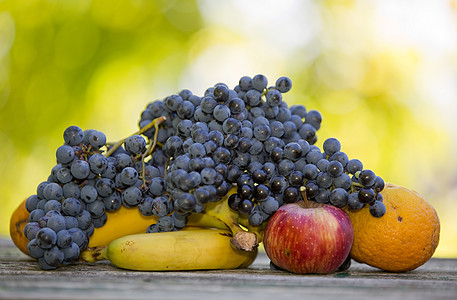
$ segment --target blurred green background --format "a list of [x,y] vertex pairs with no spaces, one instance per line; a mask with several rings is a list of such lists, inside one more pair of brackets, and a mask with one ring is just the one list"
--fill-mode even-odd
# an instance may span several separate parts
[[386,180],[418,191],[436,208],[441,220],[441,240],[435,257],[457,257],[457,117],[457,6],[455,1],[316,1],[306,0],[252,1],[80,0],[0,0],[0,235],[7,236],[10,216],[16,206],[35,191],[37,185],[47,178],[55,162],[55,150],[63,141],[63,130],[70,125],[77,125],[84,129],[94,128],[105,132],[109,141],[116,141],[136,131],[140,113],[148,102],[187,88],[200,95],[210,86],[222,81],[234,88],[241,76],[263,73],[273,83],[279,76],[288,75],[293,81],[292,91],[284,98],[290,104],[300,103],[323,114],[323,124],[319,133],[318,147],[326,137],[338,137],[350,158],[358,158]]

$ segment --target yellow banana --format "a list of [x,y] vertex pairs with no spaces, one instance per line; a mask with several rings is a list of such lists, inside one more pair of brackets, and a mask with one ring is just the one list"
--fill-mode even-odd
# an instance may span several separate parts
[[107,245],[113,240],[123,236],[141,233],[145,233],[149,225],[157,222],[158,217],[154,216],[146,216],[142,215],[137,207],[128,208],[123,206],[115,212],[107,212],[107,222],[101,227],[95,229],[93,234],[89,239],[89,243],[88,247],[98,247]]
[[[122,205],[121,208],[114,212],[107,212],[107,222],[101,227],[95,229],[93,234],[90,238],[88,247],[99,247],[108,245],[112,241],[120,237],[133,234],[145,233],[148,226],[157,222],[158,217],[154,216],[146,216],[142,215],[137,207],[128,208]],[[223,229],[230,229],[225,223],[235,220],[237,213],[231,212],[226,201],[222,200],[218,202],[208,203],[205,208],[205,212],[189,215],[188,226],[216,228]]]
[[247,267],[253,262],[257,254],[257,249],[250,252],[237,250],[231,244],[231,231],[219,229],[193,229],[187,230],[160,233],[138,234],[121,237],[111,242],[108,246],[101,248],[89,248],[82,252],[81,257],[84,261],[93,262],[99,260],[107,259],[117,267],[133,270],[156,271],[166,271],[210,269],[230,269]]
[[[137,207],[128,208],[123,206],[115,212],[107,212],[107,220],[104,226],[95,229],[93,234],[90,238],[88,247],[99,247],[108,245],[112,241],[123,236],[142,233],[145,233],[148,226],[157,222],[158,217],[154,216],[145,216],[141,214]],[[222,200],[218,202],[208,203],[202,213],[189,215],[188,226],[227,229],[231,228],[226,223],[233,223],[237,215],[235,212],[231,212],[226,201]]]

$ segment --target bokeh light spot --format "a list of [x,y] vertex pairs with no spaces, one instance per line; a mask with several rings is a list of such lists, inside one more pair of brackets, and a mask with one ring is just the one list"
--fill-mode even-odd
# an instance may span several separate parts
[[98,28],[86,20],[79,20],[75,21],[69,21],[62,25],[56,35],[54,47],[55,53],[54,59],[56,64],[61,67],[68,69],[72,69],[80,66],[88,62],[92,58],[96,51],[99,43],[99,33]]

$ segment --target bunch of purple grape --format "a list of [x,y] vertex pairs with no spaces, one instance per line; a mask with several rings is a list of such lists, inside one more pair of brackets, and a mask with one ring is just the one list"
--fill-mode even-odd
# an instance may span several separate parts
[[[86,248],[95,228],[102,227],[107,221],[107,212],[117,211],[122,205],[128,207],[139,206],[145,215],[153,209],[147,205],[151,199],[155,199],[157,194],[163,195],[165,190],[162,170],[151,165],[146,165],[144,173],[141,157],[146,148],[146,139],[139,135],[133,135],[127,138],[124,143],[115,150],[111,151],[108,156],[102,154],[108,150],[105,133],[94,130],[83,130],[76,126],[70,126],[63,132],[64,144],[57,149],[56,154],[57,164],[53,167],[50,175],[47,180],[39,184],[35,194],[26,199],[26,208],[29,213],[29,220],[24,229],[25,236],[30,240],[27,246],[27,250],[30,255],[38,260],[40,267],[47,270],[56,268],[62,264],[70,264],[78,259],[80,252]],[[172,211],[167,198],[163,201],[166,205],[165,211],[159,212],[164,215]],[[161,209],[162,205],[156,205],[156,209]]]
[[184,227],[188,215],[202,211],[207,202],[220,201],[233,186],[237,187],[237,193],[230,196],[229,203],[231,208],[248,217],[251,226],[259,226],[284,203],[290,203],[305,199],[358,210],[369,203],[371,215],[381,217],[385,211],[380,192],[384,186],[384,181],[372,171],[364,169],[362,163],[356,159],[351,159],[342,151],[340,142],[335,137],[325,140],[322,151],[315,144],[323,116],[316,110],[308,110],[302,105],[288,106],[282,96],[292,88],[292,81],[286,77],[279,78],[273,86],[268,86],[268,79],[262,75],[251,77],[244,76],[232,90],[223,82],[207,89],[202,97],[198,96],[187,90],[150,103],[141,114],[139,125],[141,129],[160,116],[165,116],[166,120],[157,132],[153,128],[145,134],[152,139],[155,133],[158,141],[163,144],[160,154],[161,162],[168,161],[164,167],[167,194],[171,196],[174,212],[171,216],[165,216],[149,228],[149,232],[178,229]]

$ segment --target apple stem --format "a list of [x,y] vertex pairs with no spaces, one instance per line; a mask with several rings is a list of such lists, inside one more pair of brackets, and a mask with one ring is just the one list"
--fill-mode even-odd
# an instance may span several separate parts
[[305,204],[306,208],[309,208],[309,205],[306,193],[306,189],[303,185],[301,188],[300,186],[300,191]]

